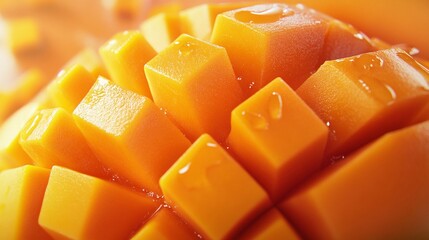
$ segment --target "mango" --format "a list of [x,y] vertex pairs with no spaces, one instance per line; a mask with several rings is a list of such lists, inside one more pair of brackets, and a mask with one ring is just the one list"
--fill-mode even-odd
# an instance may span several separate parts
[[231,121],[232,129],[227,141],[232,150],[237,156],[237,161],[251,173],[265,189],[273,201],[277,201],[281,199],[300,182],[321,167],[328,136],[328,128],[318,117],[281,78],[277,78],[242,103],[232,111]]
[[281,204],[281,208],[292,222],[307,239],[341,239],[345,238],[354,239],[389,239],[393,238],[406,239],[423,239],[429,235],[429,208],[427,204],[429,200],[429,156],[428,133],[429,121],[389,133],[328,169],[307,183],[296,193]]
[[140,223],[146,220],[157,208],[158,204],[146,196],[136,193],[112,183],[108,182],[61,167],[56,166],[52,168],[39,216],[39,224],[55,239],[125,239],[134,231],[138,228]]
[[149,60],[155,56],[155,50],[151,47],[146,39],[137,31],[126,31],[117,34],[100,48],[100,54],[112,80],[123,87],[134,91],[147,97],[151,98],[151,93],[149,89],[146,77],[143,71],[144,66]]
[[268,208],[271,204],[266,193],[246,171],[209,135],[205,134],[193,143],[193,144],[160,179],[160,185],[166,199],[172,203],[183,216],[185,220],[191,224],[195,229],[205,237],[212,239],[223,239],[235,236],[246,224],[261,213]]
[[0,239],[52,239],[42,228],[38,223],[38,218],[40,213],[41,207],[49,177],[49,170],[44,168],[28,165],[0,172]]
[[78,171],[96,176],[102,177],[106,175],[105,170],[88,145],[85,139],[75,123],[71,114],[60,108],[44,109],[35,113],[28,121],[21,131],[19,143],[25,152],[30,156],[33,161],[34,165],[50,168],[55,165],[59,165],[73,169]]
[[[425,239],[429,237],[428,148],[429,71],[424,53],[410,42],[393,41],[365,31],[366,15],[352,25],[300,4],[280,3],[265,4],[243,3],[208,3],[193,7],[194,1],[167,4],[158,8],[141,8],[142,1],[88,1],[82,9],[80,0],[42,4],[29,4],[53,0],[17,0],[15,13],[0,0],[0,12],[6,21],[28,19],[28,39],[20,39],[22,33],[8,35],[10,45],[0,46],[0,56],[7,76],[0,78],[0,121],[7,119],[0,127],[0,239],[321,239]],[[349,3],[338,2],[329,8],[342,10],[338,6],[355,6]],[[376,10],[380,2],[357,8],[365,12],[365,6]],[[392,3],[382,9],[386,11],[400,5]],[[327,7],[328,1],[309,4]],[[48,21],[51,15],[61,16],[58,20]],[[12,50],[13,43],[23,46]],[[7,84],[15,76],[19,81]]]
[[72,113],[77,125],[88,142],[90,147],[101,163],[129,181],[131,185],[160,194],[158,180],[183,152],[190,146],[190,142],[150,99],[128,90],[122,88],[108,80],[100,77],[85,97]]
[[175,40],[171,45],[148,62],[145,66],[145,71],[155,104],[162,108],[171,119],[176,123],[189,139],[194,140],[204,133],[209,133],[217,140],[221,142],[225,140],[230,130],[229,122],[230,116],[230,111],[242,101],[243,97],[227,54],[224,48],[215,45],[184,34]]

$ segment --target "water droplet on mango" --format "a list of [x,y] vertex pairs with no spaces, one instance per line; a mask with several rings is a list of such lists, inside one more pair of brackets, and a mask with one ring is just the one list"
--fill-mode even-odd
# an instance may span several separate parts
[[261,113],[256,113],[245,111],[243,111],[242,114],[243,117],[250,125],[253,128],[257,130],[268,130],[269,126],[269,124],[265,117],[260,114]]
[[246,10],[235,13],[235,18],[240,21],[242,22],[249,23],[254,23],[258,24],[265,23],[272,23],[276,22],[282,18],[285,17],[290,16],[294,14],[294,11],[288,8],[286,8],[277,4],[272,4],[269,8],[259,11],[250,11]]
[[277,92],[272,92],[271,96],[270,97],[268,105],[269,111],[271,118],[277,120],[282,118],[283,112],[283,100],[281,95]]

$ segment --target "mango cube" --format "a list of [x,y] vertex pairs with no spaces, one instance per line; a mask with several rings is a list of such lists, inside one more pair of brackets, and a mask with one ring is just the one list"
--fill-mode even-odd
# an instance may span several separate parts
[[91,150],[82,134],[76,125],[71,114],[60,108],[41,110],[35,113],[33,117],[28,121],[21,131],[20,144],[25,151],[32,159],[35,165],[50,168],[55,165],[63,166],[85,173],[100,177],[105,176],[105,172],[101,164]]
[[225,47],[231,60],[235,73],[246,96],[250,96],[273,79],[280,76],[295,90],[309,75],[319,67],[327,25],[322,16],[302,9],[281,4],[261,4],[229,11],[218,15],[213,30],[211,41],[215,44]]
[[28,165],[0,172],[0,239],[14,239],[18,240],[33,239],[52,239],[38,224],[38,218],[49,176],[49,170],[42,168]]
[[147,220],[155,211],[160,205],[146,196],[129,190],[113,183],[89,176],[61,167],[56,166],[52,168],[39,217],[39,223],[44,229],[56,239],[90,239],[94,240],[103,239],[125,239],[131,236],[132,232],[138,229],[141,223]]
[[277,201],[302,181],[321,167],[328,135],[328,128],[318,117],[281,78],[277,78],[249,98],[232,111],[232,116],[231,120],[232,128],[228,141],[232,151],[238,155],[237,159],[243,167],[250,172],[266,190],[273,201]]
[[108,78],[109,76],[105,67],[102,62],[100,57],[97,52],[94,49],[90,48],[85,48],[68,61],[64,67],[65,68],[69,68],[73,66],[74,65],[81,65],[96,78],[101,75],[102,76]]
[[330,130],[330,135],[327,147],[327,156],[343,155],[382,135],[387,132],[404,126],[427,102],[429,98],[429,71],[417,63],[406,53],[399,49],[388,49],[364,54],[338,60],[325,62],[297,91],[298,95],[309,105],[328,126]]
[[140,26],[140,30],[147,40],[155,50],[156,52],[160,52],[170,45],[181,33],[180,21],[179,16],[179,10],[173,8],[169,11],[161,12],[143,21],[143,22]]
[[104,78],[99,78],[86,96],[78,106],[73,113],[77,124],[93,150],[103,164],[130,181],[132,185],[159,193],[158,180],[162,175],[190,145],[189,140],[170,121],[152,101],[148,98],[124,89]]
[[221,239],[230,238],[237,234],[241,229],[253,219],[269,207],[270,203],[267,194],[256,182],[233,158],[208,135],[204,134],[198,139],[160,179],[160,184],[166,200],[171,202],[174,208],[178,210],[186,221],[190,223],[195,229],[205,237],[212,239]]
[[240,237],[239,239],[243,239],[262,240],[266,239],[277,240],[287,239],[290,240],[297,240],[301,239],[290,224],[282,215],[278,209],[274,208],[263,215],[254,223],[247,228]]
[[40,105],[36,103],[28,103],[22,107],[5,121],[0,127],[0,161],[2,164],[4,169],[17,167],[33,163],[32,159],[28,155],[23,149],[19,143],[21,131],[26,124],[29,119],[40,109]]
[[302,189],[285,200],[281,205],[281,209],[303,235],[304,239],[359,239],[423,239],[429,236],[429,139],[429,120],[424,123],[388,133],[371,144],[340,162],[334,165],[305,185]]
[[81,65],[73,65],[69,67],[62,70],[48,87],[48,95],[49,93],[53,104],[58,107],[61,107],[70,112],[71,114],[76,107],[84,97],[95,82],[96,78]]
[[147,61],[154,57],[156,53],[139,31],[126,31],[117,34],[99,49],[100,54],[109,74],[114,81],[121,86],[130,90],[132,90],[147,97],[151,98],[151,94],[143,69]]
[[336,59],[348,57],[376,50],[371,40],[363,33],[356,30],[353,26],[340,21],[331,18],[328,24],[328,30],[324,42],[324,48],[322,57],[323,61]]
[[204,4],[203,4],[190,8],[184,10],[180,12],[180,21],[182,28],[182,32],[203,40],[209,41],[217,15],[224,12],[243,7],[251,3],[235,3],[233,2],[231,3]]
[[168,115],[184,132],[192,140],[196,140],[202,133],[210,133],[217,141],[224,141],[230,129],[229,122],[231,110],[243,100],[242,93],[236,79],[227,54],[224,48],[205,42],[184,34],[166,49],[160,53],[146,64],[145,70],[153,96],[154,102],[166,111]]
[[158,239],[160,240],[165,239],[165,240],[172,239],[179,239],[183,240],[188,239],[195,239],[197,236],[190,227],[185,223],[174,213],[172,209],[165,207],[163,207],[152,216],[137,233],[131,240],[135,240]]

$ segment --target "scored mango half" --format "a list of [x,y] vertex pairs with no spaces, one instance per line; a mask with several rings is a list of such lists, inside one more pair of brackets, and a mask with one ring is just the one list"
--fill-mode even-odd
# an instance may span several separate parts
[[[67,62],[52,81],[46,81],[43,72],[36,69],[28,73],[20,86],[0,93],[2,100],[0,134],[0,239],[134,239],[429,239],[429,77],[428,62],[406,45],[393,46],[379,39],[370,38],[351,25],[300,4],[254,4],[248,3],[205,4],[183,9],[177,5],[153,10],[151,17],[140,23],[140,28],[116,33],[96,50],[87,47]],[[30,19],[12,24],[10,51],[21,56],[44,50],[40,26]],[[133,18],[138,15],[138,0],[126,4],[112,0],[109,9],[117,17]],[[29,30],[29,39],[23,39],[19,32]]]

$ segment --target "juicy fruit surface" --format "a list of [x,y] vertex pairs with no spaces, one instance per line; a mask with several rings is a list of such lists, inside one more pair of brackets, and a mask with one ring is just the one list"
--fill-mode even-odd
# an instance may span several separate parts
[[[0,96],[9,107],[0,113],[8,116],[15,106],[25,105],[0,125],[0,239],[26,239],[30,236],[40,239],[377,239],[425,239],[429,237],[429,110],[429,70],[424,66],[427,61],[415,55],[416,50],[405,45],[394,47],[380,40],[371,39],[352,26],[304,6],[279,3],[265,4],[231,3],[227,4],[206,4],[183,10],[175,4],[154,10],[151,17],[141,22],[140,29],[119,32],[99,46],[99,52],[87,47],[68,62],[49,84],[41,70],[30,70],[16,89]],[[17,56],[43,51],[43,32],[32,18],[11,24],[10,51]],[[138,17],[139,1],[112,1],[107,7],[122,20]],[[22,32],[28,32],[28,38],[22,39]],[[50,4],[48,0],[31,4]]]

